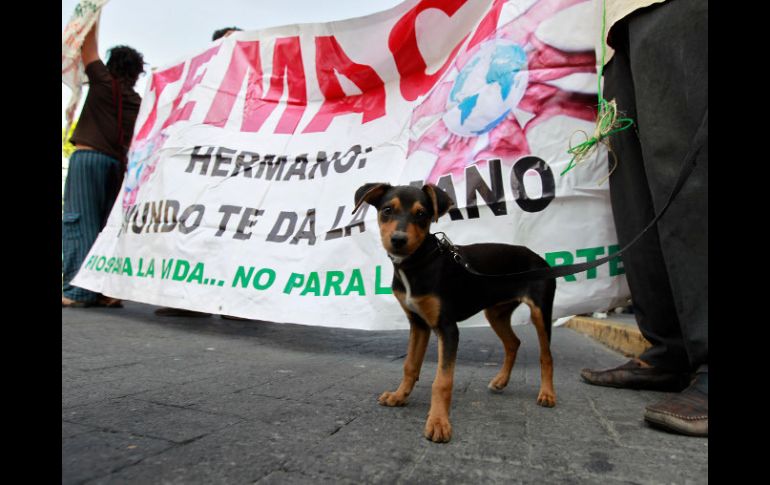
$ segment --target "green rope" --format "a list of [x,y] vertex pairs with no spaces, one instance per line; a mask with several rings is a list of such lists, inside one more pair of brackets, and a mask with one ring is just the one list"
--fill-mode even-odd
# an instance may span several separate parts
[[562,176],[581,162],[597,148],[599,143],[605,144],[614,156],[607,139],[610,135],[629,128],[635,123],[629,118],[622,118],[618,119],[617,108],[615,100],[608,101],[603,98],[601,85],[606,52],[605,40],[606,22],[606,0],[603,3],[602,34],[601,40],[602,52],[602,57],[598,72],[597,81],[598,112],[596,126],[593,136],[589,138],[583,131],[577,131],[586,135],[587,140],[573,147],[570,138],[570,147],[566,152],[573,155],[564,171],[560,174]]

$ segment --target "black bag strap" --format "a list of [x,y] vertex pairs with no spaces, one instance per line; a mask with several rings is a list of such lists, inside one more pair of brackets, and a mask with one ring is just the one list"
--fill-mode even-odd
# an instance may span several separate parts
[[123,150],[127,147],[123,143],[124,137],[124,133],[122,121],[123,121],[123,99],[120,82],[117,78],[112,77],[113,100],[117,106],[118,144],[121,149],[121,156],[120,160],[124,172],[127,164],[127,150]]

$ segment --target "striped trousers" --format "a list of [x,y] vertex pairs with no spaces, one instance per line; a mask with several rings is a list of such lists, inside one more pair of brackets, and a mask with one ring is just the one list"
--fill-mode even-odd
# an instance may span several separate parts
[[92,150],[77,150],[70,157],[68,174],[65,182],[62,224],[62,271],[63,275],[62,290],[63,296],[79,302],[95,302],[100,294],[74,286],[70,283],[79,270],[88,252],[106,223],[110,211],[118,194],[123,176],[119,161],[100,152]]

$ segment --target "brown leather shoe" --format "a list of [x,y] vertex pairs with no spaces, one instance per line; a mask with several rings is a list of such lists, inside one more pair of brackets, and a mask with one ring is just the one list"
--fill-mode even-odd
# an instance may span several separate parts
[[694,436],[708,436],[708,372],[697,374],[691,385],[687,389],[660,402],[646,407],[645,420],[653,426],[677,433]]
[[617,367],[603,370],[582,369],[581,374],[582,378],[590,384],[617,388],[638,389],[679,392],[688,385],[688,374],[665,371],[649,365],[638,359],[633,359]]

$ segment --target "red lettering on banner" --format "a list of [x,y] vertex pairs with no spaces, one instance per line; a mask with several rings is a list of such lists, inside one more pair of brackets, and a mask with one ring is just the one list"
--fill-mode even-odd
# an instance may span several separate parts
[[428,91],[434,85],[449,66],[467,37],[467,35],[460,40],[439,70],[429,75],[425,73],[427,66],[418,46],[415,27],[417,16],[426,9],[438,8],[450,17],[464,4],[467,0],[423,0],[396,22],[389,36],[388,43],[389,48],[394,57],[400,76],[400,87],[402,95],[407,101],[412,101]]
[[468,50],[483,40],[493,32],[497,30],[497,24],[503,5],[508,0],[494,0],[494,2],[488,13],[480,23],[477,29],[467,47]]
[[[366,123],[385,115],[385,89],[383,81],[373,68],[367,65],[354,63],[345,53],[334,36],[315,37],[316,51],[316,71],[319,84],[325,99],[323,104],[318,112],[304,129],[303,133],[322,132],[326,130],[334,117],[352,113],[363,113],[362,123]],[[346,95],[336,77],[335,70],[351,80],[363,93],[359,95]]]
[[[279,104],[285,106],[274,131],[277,134],[294,134],[307,107],[307,88],[299,36],[274,39],[272,67],[267,92],[263,89],[264,74],[260,53],[261,41],[236,41],[228,67],[202,123],[222,128],[228,123],[247,74],[242,121],[240,132],[258,132]],[[360,113],[364,124],[386,115],[386,94],[384,81],[370,65],[355,63],[345,53],[335,36],[315,37],[315,71],[324,100],[319,110],[304,128],[303,133],[325,132],[335,117]],[[437,9],[451,18],[468,0],[422,0],[395,22],[388,37],[388,46],[399,72],[401,94],[406,101],[413,101],[430,90],[446,71],[471,33],[466,34],[455,46],[442,66],[432,74],[426,74],[428,66],[417,45],[416,22],[421,13],[429,9]],[[162,125],[163,129],[179,121],[189,119],[197,102],[191,100],[181,106],[185,96],[201,82],[206,71],[204,65],[217,54],[222,44],[218,44],[191,59],[183,85],[172,103],[171,112]],[[137,134],[136,140],[145,139],[156,125],[158,101],[166,85],[179,81],[187,64],[179,64],[153,75],[151,90],[155,92],[154,104],[147,119]],[[468,47],[474,46],[494,32],[505,0],[493,0],[492,6],[474,32]],[[337,75],[343,75],[361,90],[361,94],[345,95]],[[286,100],[282,102],[285,84],[287,88]]]
[[294,133],[307,105],[307,96],[305,75],[302,61],[300,41],[299,36],[276,39],[273,56],[273,70],[271,74],[269,89],[265,97],[258,96],[261,92],[261,72],[250,78],[249,87],[253,79],[259,85],[247,93],[244,108],[244,116],[241,131],[254,132],[258,131],[279,102],[284,90],[284,79],[288,87],[288,97],[284,111],[275,129],[276,134],[290,134]]
[[181,78],[185,63],[181,63],[165,70],[153,73],[151,84],[151,91],[155,91],[155,98],[152,109],[145,122],[139,131],[136,136],[136,140],[141,140],[147,137],[156,122],[158,102],[163,91],[167,85],[177,81]]
[[226,73],[211,107],[205,118],[204,123],[223,128],[229,118],[237,96],[243,84],[244,78],[248,72],[243,116],[240,132],[257,132],[278,105],[284,90],[284,79],[288,77],[288,101],[274,133],[294,134],[307,104],[306,81],[302,62],[299,36],[276,39],[273,56],[273,68],[268,93],[264,95],[262,86],[264,74],[262,67],[259,41],[237,41]]
[[246,99],[258,99],[262,97],[262,81],[263,75],[261,61],[259,41],[237,41],[231,57],[230,63],[210,109],[205,118],[204,123],[223,128],[229,118],[236,99],[240,91],[247,71],[249,75],[247,83]]
[[210,60],[218,51],[221,45],[221,43],[196,56],[191,59],[187,76],[181,89],[173,103],[171,113],[162,126],[161,130],[177,122],[189,119],[195,105],[195,101],[190,101],[180,108],[179,106],[184,95],[190,91],[194,86],[200,83],[205,73],[205,68],[196,78],[195,75],[201,66]]

